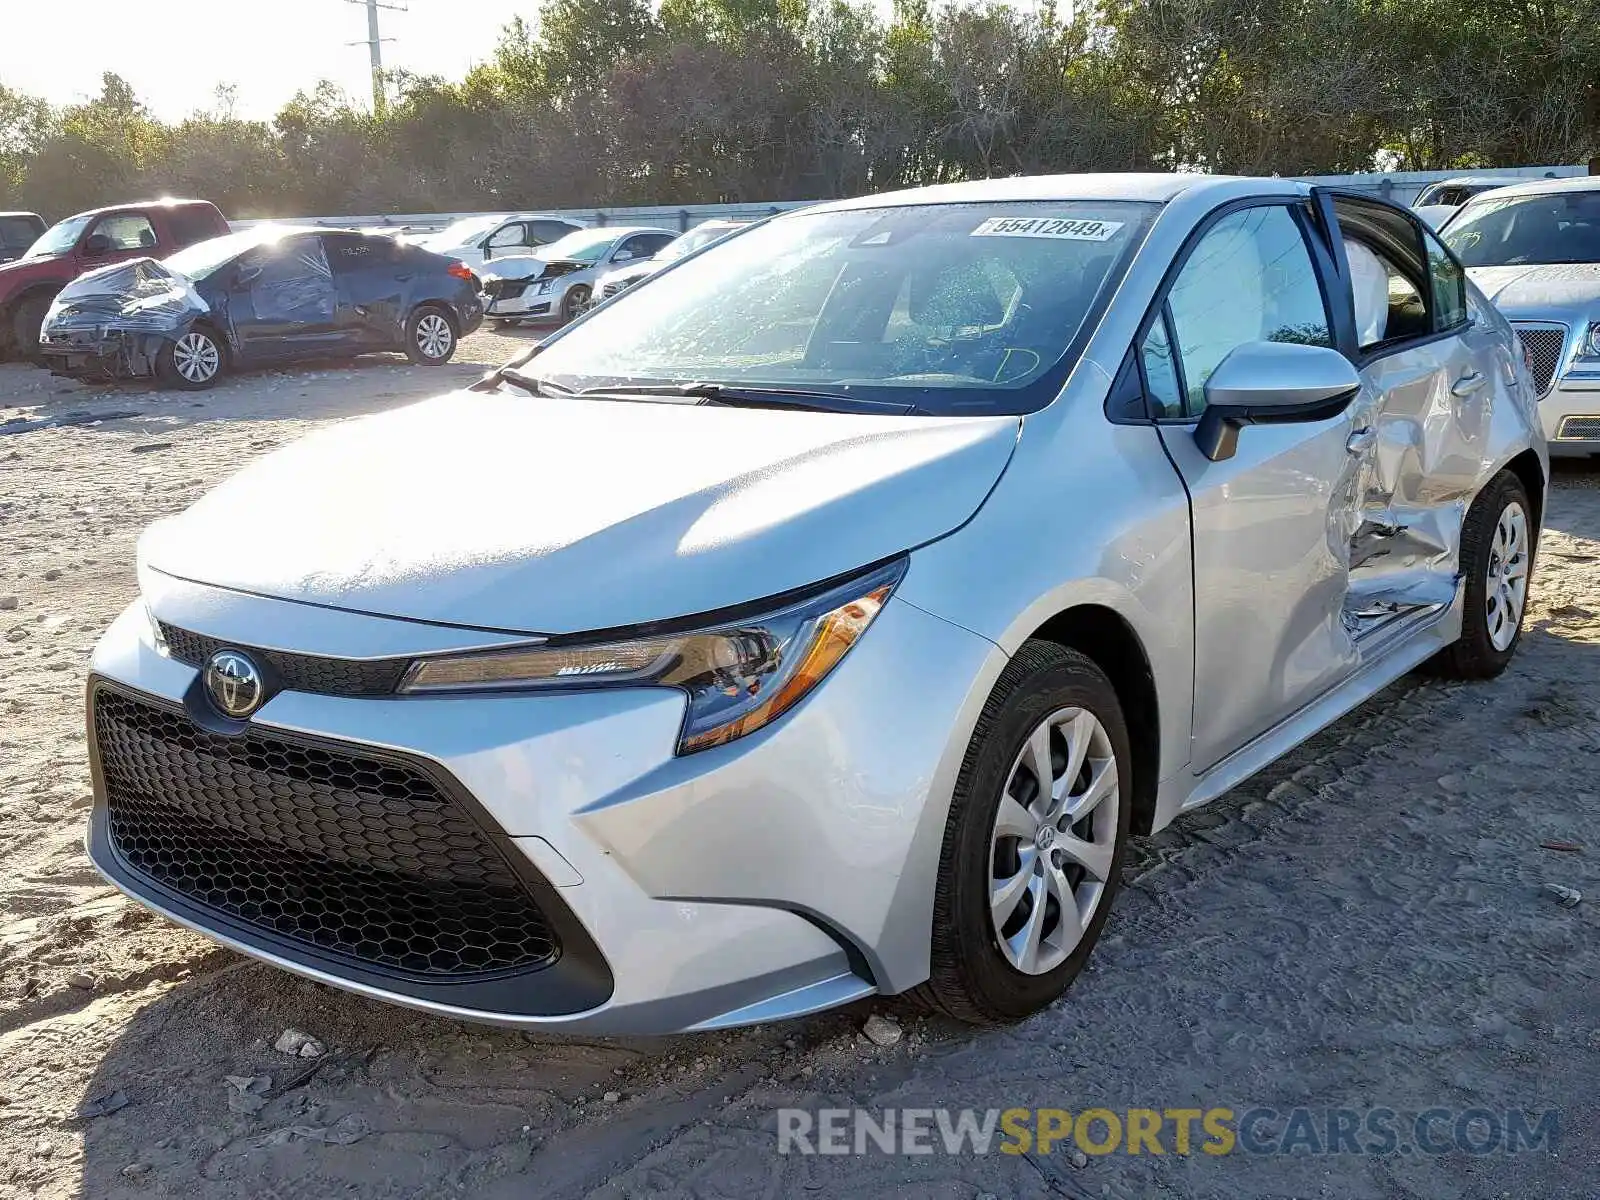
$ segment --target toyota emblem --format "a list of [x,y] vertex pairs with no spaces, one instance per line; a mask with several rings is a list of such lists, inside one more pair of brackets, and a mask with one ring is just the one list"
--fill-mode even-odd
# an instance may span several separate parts
[[220,712],[229,717],[241,719],[250,716],[263,702],[265,689],[260,671],[250,659],[240,652],[225,649],[214,653],[206,663],[203,677],[206,690],[211,700]]

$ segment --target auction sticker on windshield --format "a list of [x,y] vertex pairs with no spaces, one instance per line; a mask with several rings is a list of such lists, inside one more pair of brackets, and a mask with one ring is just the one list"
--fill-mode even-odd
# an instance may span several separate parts
[[984,221],[972,231],[971,236],[1002,236],[1080,240],[1102,242],[1108,240],[1123,227],[1124,222],[1083,219],[1010,217],[993,217]]

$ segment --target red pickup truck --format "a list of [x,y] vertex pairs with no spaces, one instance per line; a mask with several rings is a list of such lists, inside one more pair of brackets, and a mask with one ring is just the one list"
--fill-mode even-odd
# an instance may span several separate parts
[[36,352],[40,326],[54,296],[66,284],[87,270],[134,257],[161,258],[186,246],[230,232],[222,213],[210,202],[172,199],[113,206],[82,213],[56,223],[34,243],[26,257],[0,265],[0,359],[10,355],[32,357]]

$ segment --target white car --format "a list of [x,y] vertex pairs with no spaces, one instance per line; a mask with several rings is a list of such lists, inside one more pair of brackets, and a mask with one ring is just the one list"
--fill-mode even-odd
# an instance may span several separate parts
[[610,270],[599,276],[593,287],[592,298],[597,301],[609,299],[674,262],[708,246],[713,243],[746,226],[747,222],[724,220],[708,220],[682,234],[651,258],[625,263]]
[[526,254],[583,228],[581,224],[565,219],[539,214],[522,213],[470,217],[457,221],[436,233],[412,236],[405,239],[408,243],[461,261],[481,276],[489,263],[511,256]]
[[614,267],[651,259],[678,236],[672,231],[653,227],[611,226],[581,230],[543,248],[537,253],[520,255],[497,262],[483,276],[486,314],[503,328],[516,324],[563,325],[582,313],[593,297],[595,282],[600,273]]

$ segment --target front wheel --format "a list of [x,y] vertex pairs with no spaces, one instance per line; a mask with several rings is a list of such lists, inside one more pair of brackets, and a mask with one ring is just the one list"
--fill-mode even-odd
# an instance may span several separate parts
[[415,311],[407,322],[405,352],[412,362],[422,365],[441,365],[449,361],[455,353],[457,342],[454,326],[446,315],[438,307],[426,306]]
[[581,315],[588,306],[591,292],[589,287],[585,285],[575,285],[567,291],[562,302],[562,317],[564,322],[571,322]]
[[1097,664],[1079,652],[1048,642],[1027,642],[1006,667],[980,717],[960,772],[947,821],[934,906],[929,981],[920,988],[921,998],[951,1016],[975,1024],[996,1024],[1023,1018],[1057,1000],[1084,965],[1108,917],[1131,824],[1131,750],[1124,719],[1113,685]]
[[224,350],[217,337],[208,330],[195,328],[163,346],[156,358],[156,376],[161,385],[186,390],[200,390],[212,386],[223,373],[225,362]]
[[1537,534],[1532,508],[1521,480],[1511,471],[1503,470],[1481,491],[1469,509],[1462,528],[1459,565],[1466,582],[1462,629],[1458,640],[1427,663],[1429,672],[1450,679],[1490,679],[1502,673],[1515,653],[1525,611]]
[[20,358],[38,363],[40,359],[39,352],[39,342],[41,327],[50,307],[52,298],[47,296],[33,296],[22,301],[13,313],[12,335]]

